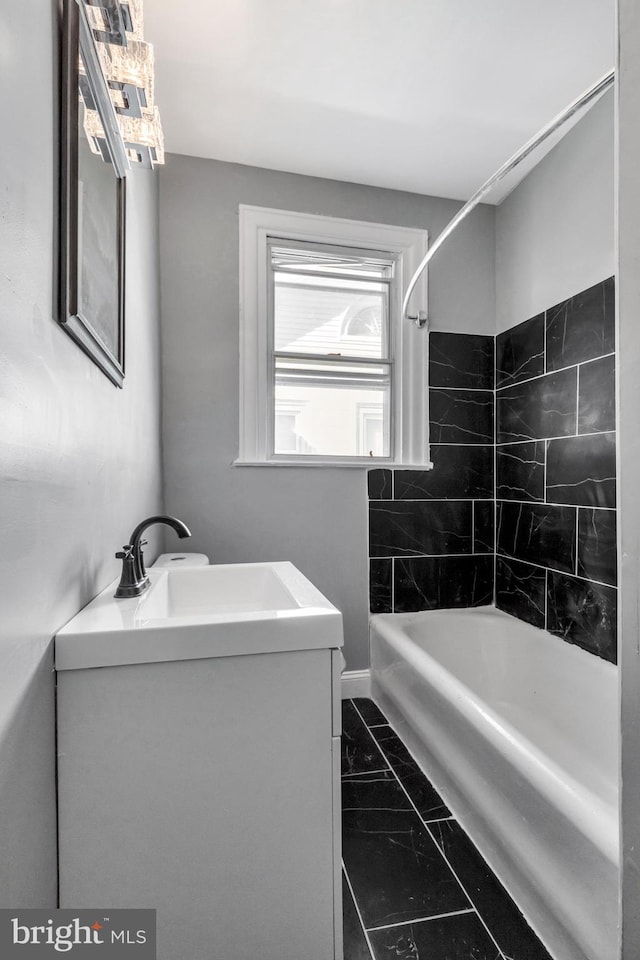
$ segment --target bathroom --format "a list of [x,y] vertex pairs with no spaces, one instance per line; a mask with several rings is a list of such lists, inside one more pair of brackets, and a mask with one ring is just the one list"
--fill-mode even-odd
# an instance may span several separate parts
[[[0,908],[54,907],[57,901],[56,731],[53,635],[120,574],[115,554],[142,518],[167,512],[184,520],[193,532],[187,547],[221,564],[289,560],[343,613],[346,667],[342,687],[347,698],[368,696],[370,593],[374,613],[414,609],[415,594],[401,603],[415,577],[394,583],[407,559],[401,540],[390,555],[383,539],[369,539],[369,519],[380,499],[400,503],[403,495],[380,496],[381,474],[363,469],[238,466],[238,206],[260,207],[427,230],[430,244],[481,182],[558,111],[614,65],[618,81],[497,206],[494,198],[478,207],[444,245],[428,269],[428,310],[432,335],[477,335],[488,348],[494,337],[615,276],[617,321],[617,384],[618,640],[622,739],[620,959],[636,960],[640,946],[637,797],[640,789],[638,612],[638,489],[640,478],[636,424],[640,387],[636,373],[640,181],[637,174],[640,30],[632,2],[568,4],[561,21],[557,4],[531,4],[506,18],[504,5],[463,3],[457,16],[466,46],[503,28],[494,50],[517,49],[518,38],[535,28],[544,54],[536,85],[551,87],[566,44],[578,64],[578,23],[610,24],[609,58],[585,67],[551,108],[504,137],[498,109],[471,131],[463,157],[485,140],[504,143],[479,175],[469,176],[455,196],[435,181],[430,190],[379,182],[375,159],[349,174],[281,158],[259,97],[247,106],[254,125],[235,155],[198,153],[196,143],[173,153],[170,140],[188,110],[175,99],[172,116],[159,91],[181,86],[181,53],[164,65],[159,25],[170,4],[145,0],[146,36],[156,44],[158,96],[167,139],[167,164],[153,172],[134,170],[127,183],[126,377],[119,390],[57,324],[56,273],[58,268],[59,4],[22,0],[0,11],[0,107],[5,133],[0,151],[2,281],[1,478],[2,571],[0,633]],[[426,154],[438,153],[438,131],[415,146],[404,105],[382,136],[387,151],[409,170],[419,170]],[[409,3],[394,34],[393,60],[404,84],[412,85],[413,66],[400,41],[424,28],[427,4]],[[479,535],[466,550],[459,584],[479,583],[473,571],[486,569],[485,603],[493,597],[493,539],[483,551]],[[248,4],[237,15],[220,4],[216,33],[243,36],[250,9],[257,36],[270,22],[262,4]],[[355,116],[345,106],[337,128],[342,137],[374,135],[376,107]],[[432,418],[432,461],[453,447],[487,447],[491,475],[494,443],[448,443],[442,432],[450,420],[444,412],[440,428]],[[171,533],[154,526],[148,532],[148,557],[177,548]],[[293,56],[299,42],[293,33],[271,38],[274,61]],[[348,2],[328,5],[316,29],[331,30],[352,5]],[[493,478],[487,494],[458,497],[479,520],[485,503],[494,503]],[[530,556],[518,554],[502,568],[556,569]],[[322,101],[306,106],[297,121],[322,122]],[[383,35],[390,5],[375,3],[376,30]],[[261,87],[250,71],[240,86],[241,98]],[[445,378],[430,383],[433,392],[466,388]],[[267,144],[262,162],[252,161],[251,140]],[[454,114],[439,118],[443,138],[457,122]],[[498,64],[515,71],[521,56],[514,52]],[[493,88],[505,86],[493,66]],[[507,84],[514,104],[522,94]],[[592,577],[612,591],[611,579]],[[184,36],[200,30],[195,18]],[[460,81],[461,112],[467,90]]]

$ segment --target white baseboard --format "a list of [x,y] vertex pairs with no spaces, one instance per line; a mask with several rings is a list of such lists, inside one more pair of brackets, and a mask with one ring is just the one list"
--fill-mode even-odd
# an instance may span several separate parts
[[350,699],[356,697],[364,697],[369,698],[371,689],[369,668],[363,670],[343,671],[341,678],[341,699]]

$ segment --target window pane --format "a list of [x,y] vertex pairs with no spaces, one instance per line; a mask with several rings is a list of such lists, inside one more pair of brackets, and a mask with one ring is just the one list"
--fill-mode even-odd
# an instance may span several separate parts
[[390,455],[390,378],[388,365],[349,364],[347,368],[341,364],[311,363],[277,360],[276,364],[274,453],[354,457],[361,456],[385,457]]
[[287,275],[277,272],[274,276],[274,344],[276,351],[323,355],[357,356],[383,358],[388,357],[388,285],[369,281],[314,277],[307,275]]
[[271,263],[275,270],[310,273],[318,275],[325,273],[366,276],[372,278],[391,279],[394,271],[394,260],[346,248],[339,250],[326,248],[319,244],[306,245],[302,243],[298,246],[286,247],[271,246]]

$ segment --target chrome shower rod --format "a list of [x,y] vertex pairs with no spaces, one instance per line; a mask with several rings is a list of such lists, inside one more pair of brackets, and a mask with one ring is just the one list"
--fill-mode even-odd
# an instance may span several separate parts
[[421,327],[427,323],[427,314],[421,310],[416,314],[408,314],[408,306],[411,295],[420,276],[437,251],[456,228],[498,182],[502,180],[552,134],[567,122],[573,116],[602,94],[615,80],[615,71],[611,70],[558,114],[503,164],[473,195],[460,209],[434,241],[416,270],[407,288],[402,305],[402,319],[413,319]]

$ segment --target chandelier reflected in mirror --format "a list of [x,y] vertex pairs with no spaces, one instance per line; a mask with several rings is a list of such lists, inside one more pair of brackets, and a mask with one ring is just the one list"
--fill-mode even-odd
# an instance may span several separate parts
[[[164,163],[164,143],[159,111],[154,98],[154,61],[153,46],[143,39],[143,13],[142,0],[78,0],[81,15],[85,18],[91,33],[102,73],[105,79],[120,134],[129,162],[149,168]],[[84,130],[92,151],[106,160],[110,160],[101,116],[94,101],[81,59],[79,67],[80,96],[84,107]]]

